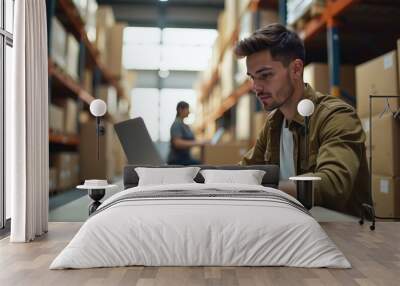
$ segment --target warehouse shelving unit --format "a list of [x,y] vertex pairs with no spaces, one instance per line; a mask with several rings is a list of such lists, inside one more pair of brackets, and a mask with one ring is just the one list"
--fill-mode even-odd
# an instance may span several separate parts
[[[48,36],[48,47],[49,55],[48,62],[49,84],[49,103],[61,104],[67,97],[72,99],[77,103],[78,113],[75,121],[78,127],[78,134],[68,134],[64,132],[49,130],[49,148],[51,155],[60,152],[71,152],[77,155],[80,148],[81,139],[79,135],[79,111],[84,109],[88,111],[90,103],[96,98],[96,87],[103,83],[116,89],[118,99],[125,97],[124,91],[119,82],[120,78],[113,76],[108,68],[100,59],[100,53],[93,43],[89,39],[85,29],[85,24],[77,8],[72,0],[46,0],[47,14]],[[51,48],[52,22],[53,17],[57,18],[63,26],[67,33],[73,35],[79,44],[79,54],[78,77],[74,78],[54,62],[50,57]],[[83,78],[85,69],[93,71],[93,79],[90,83],[93,89],[93,94],[85,89]],[[111,123],[116,122],[110,113],[106,113],[105,120]],[[53,188],[51,191],[58,190]]]
[[[400,14],[400,8],[396,0],[327,0],[325,7],[320,15],[309,20],[298,33],[304,41],[306,49],[306,63],[313,62],[327,62],[330,70],[330,91],[332,95],[342,96],[355,105],[355,97],[343,93],[340,88],[340,64],[359,64],[391,50],[395,48],[395,42],[400,36],[400,29],[394,29],[399,26],[399,18],[395,16]],[[251,87],[248,82],[244,82],[213,112],[198,125],[196,131],[201,133],[208,124],[218,119],[236,103],[240,96],[247,94]],[[279,12],[281,22],[286,24],[286,0],[278,0],[272,1],[263,0],[259,1],[252,1],[248,8],[255,10],[264,8],[275,9]],[[219,79],[220,65],[216,66],[209,81],[201,84],[200,102],[204,102],[208,98]],[[239,30],[239,25],[222,50],[219,59],[221,60],[226,49],[236,43]],[[371,23],[372,18],[377,21]]]
[[[277,6],[277,1],[270,1],[250,0],[245,10],[238,16],[238,22],[234,30],[226,42],[223,43],[218,57],[217,64],[211,73],[210,80],[201,85],[201,93],[199,99],[201,103],[207,100],[220,79],[220,71],[225,52],[237,42],[239,35],[239,30],[240,22],[245,12],[249,11],[256,12],[257,10],[269,5]],[[220,107],[215,110],[197,126],[196,131],[201,133],[209,123],[215,121],[220,118],[236,104],[240,97],[251,91],[251,81],[246,80],[241,84],[229,95],[225,98]]]
[[[75,36],[78,41],[80,41],[84,48],[81,52],[85,55],[87,52],[88,64],[94,68],[99,70],[103,78],[103,80],[116,88],[118,96],[124,96],[122,89],[118,82],[117,78],[113,77],[107,67],[101,62],[99,52],[93,44],[89,40],[85,30],[84,23],[79,14],[78,10],[75,6],[72,0],[58,0],[58,7],[57,11],[62,15],[61,20],[64,24],[67,30]],[[51,15],[48,14],[48,18],[49,18],[56,14],[54,13]],[[85,61],[84,56],[80,59]]]

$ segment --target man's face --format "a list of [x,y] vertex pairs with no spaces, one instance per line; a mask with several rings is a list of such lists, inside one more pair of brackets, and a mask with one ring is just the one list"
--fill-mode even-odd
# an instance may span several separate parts
[[289,72],[289,67],[285,67],[282,62],[273,59],[269,51],[267,49],[247,56],[246,60],[247,72],[253,82],[253,89],[257,97],[263,105],[266,111],[271,111],[282,106],[293,95],[294,89],[292,81]]

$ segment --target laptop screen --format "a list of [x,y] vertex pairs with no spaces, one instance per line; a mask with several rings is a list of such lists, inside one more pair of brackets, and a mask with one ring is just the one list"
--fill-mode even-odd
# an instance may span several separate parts
[[114,127],[127,158],[129,164],[152,165],[166,165],[166,163],[161,157],[152,140],[150,136],[143,120],[141,117],[136,117],[138,118],[131,119],[115,124]]

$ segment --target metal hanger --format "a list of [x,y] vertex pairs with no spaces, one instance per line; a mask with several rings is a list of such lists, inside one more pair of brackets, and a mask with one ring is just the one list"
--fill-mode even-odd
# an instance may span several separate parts
[[[384,113],[389,112],[393,115],[394,113],[395,115],[395,112],[391,109],[389,101],[389,99],[390,98],[386,97],[385,102],[385,106],[383,111],[379,114],[379,118],[381,118],[382,117]],[[400,110],[396,112],[396,113],[399,112]]]

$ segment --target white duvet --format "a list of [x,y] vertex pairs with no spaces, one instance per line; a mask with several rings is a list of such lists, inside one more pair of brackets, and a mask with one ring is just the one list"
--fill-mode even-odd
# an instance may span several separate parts
[[72,240],[50,265],[50,269],[106,267],[135,265],[156,266],[278,266],[351,268],[350,264],[316,221],[309,215],[290,205],[256,198],[161,198],[125,201],[106,207],[112,201],[131,192],[174,190],[202,190],[206,189],[229,190],[261,190],[283,196],[295,202],[295,199],[276,189],[251,185],[213,184],[193,184],[137,187],[126,190],[116,194],[104,202],[100,207],[105,209],[87,220]]

